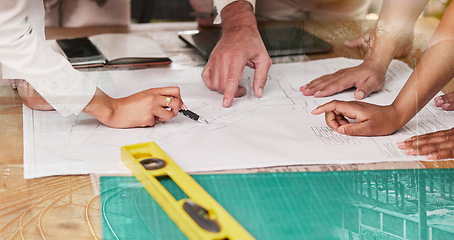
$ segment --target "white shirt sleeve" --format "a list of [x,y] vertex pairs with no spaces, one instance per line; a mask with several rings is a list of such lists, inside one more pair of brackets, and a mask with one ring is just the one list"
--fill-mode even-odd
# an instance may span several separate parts
[[[223,8],[229,4],[236,1],[240,1],[241,0],[214,0],[214,6],[216,9],[218,14],[217,15],[213,23],[215,24],[219,24],[221,23],[221,19],[220,14]],[[253,11],[255,12],[255,4],[256,0],[242,0],[242,1],[246,1],[250,3],[253,7]]]
[[44,33],[44,9],[42,0],[2,0],[0,7],[0,62],[3,69],[2,74],[4,79],[24,79],[55,109],[63,116],[80,113],[92,99],[96,90],[96,85],[84,76],[84,74],[74,69],[66,59],[52,50],[45,42]]

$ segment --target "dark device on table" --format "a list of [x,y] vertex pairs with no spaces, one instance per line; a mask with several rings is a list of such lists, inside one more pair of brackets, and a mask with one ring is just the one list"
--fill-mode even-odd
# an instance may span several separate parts
[[[292,26],[269,26],[267,27],[259,27],[260,34],[270,57],[308,54],[323,53],[332,51],[332,45],[304,30],[300,28]],[[191,32],[180,32],[179,37],[184,41],[195,48],[207,59],[208,59],[213,49],[221,37],[222,34],[220,30],[201,30],[197,33]]]
[[106,61],[104,56],[92,42],[86,37],[81,38],[67,39],[56,40],[62,50],[68,59],[70,63],[75,64],[84,62],[85,63],[89,62],[96,63],[98,62],[102,64]]

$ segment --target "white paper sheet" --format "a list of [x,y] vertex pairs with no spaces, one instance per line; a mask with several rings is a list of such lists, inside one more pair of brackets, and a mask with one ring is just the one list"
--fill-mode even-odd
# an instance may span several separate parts
[[[91,173],[113,175],[130,173],[120,160],[120,146],[143,142],[154,141],[174,160],[185,170],[189,172],[302,164],[341,164],[425,159],[422,157],[410,157],[396,147],[396,143],[414,135],[447,128],[454,126],[453,113],[437,109],[431,101],[421,113],[403,128],[391,136],[381,137],[352,137],[338,134],[325,125],[324,116],[314,116],[309,113],[316,107],[334,99],[353,100],[353,89],[337,94],[332,97],[318,98],[303,96],[298,88],[319,76],[347,67],[358,65],[362,61],[343,58],[331,59],[289,64],[278,64],[271,67],[263,98],[253,97],[252,86],[253,71],[246,68],[242,83],[248,90],[247,96],[236,99],[230,108],[221,108],[222,95],[207,89],[200,76],[202,68],[178,69],[164,69],[156,68],[132,71],[86,72],[93,78],[98,80],[103,91],[115,97],[123,97],[147,88],[177,85],[181,88],[182,97],[187,107],[207,119],[210,124],[202,124],[180,115],[169,121],[159,123],[150,128],[124,129],[114,129],[106,127],[90,116],[82,114],[76,117],[62,118],[55,112],[34,111],[24,106],[24,178],[32,178],[52,175],[83,174]],[[411,73],[411,69],[402,62],[393,61],[387,74],[387,81],[383,90],[368,97],[365,101],[380,104],[387,104],[391,103]]]

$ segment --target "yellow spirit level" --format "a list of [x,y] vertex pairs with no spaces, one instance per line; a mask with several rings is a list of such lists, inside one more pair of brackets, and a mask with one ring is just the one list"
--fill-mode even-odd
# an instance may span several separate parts
[[[254,239],[219,203],[215,200],[189,175],[185,172],[154,142],[149,142],[125,146],[121,147],[121,157],[123,162],[132,172],[137,179],[185,235],[190,239],[194,239],[199,240],[203,239],[230,240],[239,239],[243,240],[250,239]],[[188,197],[184,199],[176,200],[159,181],[157,177],[170,177]]]

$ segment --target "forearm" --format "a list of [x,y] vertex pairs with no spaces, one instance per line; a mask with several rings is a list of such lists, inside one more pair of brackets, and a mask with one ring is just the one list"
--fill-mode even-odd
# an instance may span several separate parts
[[54,108],[32,87],[24,80],[18,79],[12,80],[14,83],[18,92],[19,97],[21,98],[22,104],[23,104],[28,107],[35,110],[41,110],[45,111],[50,110],[54,110]]
[[430,100],[437,93],[454,77],[454,48],[454,6],[452,3],[448,8],[438,27],[432,39],[428,49],[424,54],[413,73],[393,103],[393,105],[401,115],[400,117],[402,126],[420,111]]
[[245,2],[249,2],[253,9],[253,13],[254,12],[255,6],[255,0],[213,0],[213,4],[216,9],[218,14],[213,23],[216,24],[220,24],[221,22],[221,13],[224,9],[227,6],[237,1]]
[[99,121],[104,123],[109,122],[109,121],[112,117],[114,110],[114,99],[109,96],[102,91],[98,88],[97,88],[95,93],[93,97],[86,107],[82,111],[94,117],[99,120]]
[[430,47],[444,40],[453,40],[454,38],[454,3],[449,5],[434,34],[429,44],[429,48]]
[[253,6],[249,2],[245,1],[236,1],[231,3],[224,7],[220,13],[222,21],[222,28],[224,33],[234,31],[240,28],[246,27],[249,28],[257,28],[257,24],[253,10]]
[[[65,58],[48,47],[43,34],[44,26],[44,10],[41,2],[37,1],[15,0],[17,1],[6,1],[0,5],[0,53],[0,61],[2,64],[3,77],[9,79],[24,79],[37,91],[39,96],[44,98],[46,103],[48,103],[65,117],[72,114],[77,114],[85,107],[92,97],[96,87],[94,83],[88,79],[80,72],[74,69]],[[24,103],[33,107],[38,105],[33,104],[40,101],[36,98],[26,98]]]
[[373,37],[373,43],[368,54],[365,58],[365,61],[372,61],[383,69],[386,70],[393,58],[397,57],[403,52],[410,52],[413,39],[413,31],[414,25],[419,15],[420,15],[428,1],[426,0],[401,0],[397,1],[393,0],[385,0],[383,3],[379,18],[376,24],[375,31]]
[[[112,116],[113,110],[113,103],[114,99],[110,97],[98,88],[97,88],[95,94],[87,106],[82,111],[96,118],[102,122],[108,120]],[[23,80],[15,80],[18,92],[18,94],[21,99],[23,104],[32,109],[37,110],[54,110],[52,106],[31,86],[27,82]]]
[[417,65],[414,71],[392,104],[399,115],[400,122],[400,126],[405,125],[410,120],[454,77],[454,70],[452,66],[454,66],[454,39],[452,40],[445,40],[428,49]]

